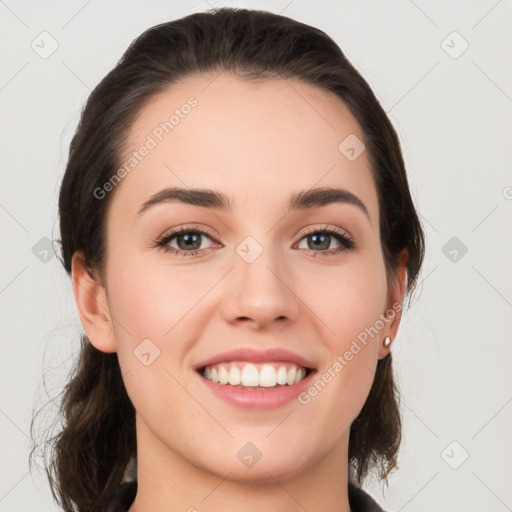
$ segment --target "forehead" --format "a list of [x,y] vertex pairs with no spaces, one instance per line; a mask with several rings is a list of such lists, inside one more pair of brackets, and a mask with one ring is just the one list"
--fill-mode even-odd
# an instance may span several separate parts
[[139,112],[132,126],[121,163],[128,171],[119,186],[124,215],[132,215],[149,196],[168,186],[207,188],[221,191],[233,198],[234,208],[261,210],[263,199],[269,207],[274,202],[282,204],[296,191],[319,187],[343,187],[363,199],[372,220],[376,218],[377,198],[366,150],[355,159],[348,159],[346,151],[347,141],[359,151],[364,138],[361,128],[344,103],[333,94],[296,79],[260,80],[245,80],[227,73],[189,77],[152,98]]

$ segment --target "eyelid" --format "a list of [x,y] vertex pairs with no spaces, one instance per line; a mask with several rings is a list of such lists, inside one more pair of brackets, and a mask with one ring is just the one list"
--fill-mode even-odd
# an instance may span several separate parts
[[215,239],[219,238],[213,231],[206,227],[201,225],[195,225],[185,224],[166,230],[162,235],[158,237],[159,241],[171,235],[175,236],[181,232],[187,231],[187,232],[191,231],[192,232],[196,231],[203,232],[211,238]]
[[319,227],[317,226],[309,227],[301,234],[297,243],[299,243],[304,238],[312,234],[321,233],[326,234],[337,239],[342,248],[330,249],[323,251],[314,251],[310,249],[314,257],[319,256],[327,256],[341,254],[357,248],[357,245],[353,237],[345,230],[336,226],[323,225]]
[[[188,231],[196,231],[203,232],[211,238],[215,240],[216,239],[222,238],[213,233],[213,231],[206,227],[201,225],[191,225],[187,224],[173,228],[170,228],[157,238],[159,241],[164,239],[171,235],[175,236],[181,232]],[[334,232],[345,237],[353,242],[353,236],[346,230],[336,226],[322,225],[320,226],[315,225],[311,226],[307,226],[300,236],[299,241],[305,236],[315,233],[328,231],[329,232]],[[298,233],[294,238],[299,237]]]
[[305,231],[301,233],[301,238],[305,236],[313,233],[322,232],[334,232],[340,235],[342,235],[349,239],[353,241],[353,237],[349,232],[342,228],[336,226],[322,225],[320,226],[314,226],[312,227],[308,226]]
[[[294,245],[301,242],[301,240],[311,234],[324,233],[337,239],[342,248],[330,249],[322,251],[316,251],[309,249],[315,256],[329,256],[333,254],[340,254],[352,249],[356,248],[356,244],[352,236],[345,230],[336,226],[320,225],[322,226],[309,226],[299,235],[295,236],[299,238]],[[171,247],[167,247],[168,243],[173,239],[183,233],[195,232],[201,235],[205,235],[215,243],[219,237],[215,234],[207,227],[189,224],[169,229],[156,240],[154,246],[162,248],[166,251],[186,257],[182,255],[192,256],[209,251],[212,247],[204,249],[196,249],[189,251],[185,251]]]

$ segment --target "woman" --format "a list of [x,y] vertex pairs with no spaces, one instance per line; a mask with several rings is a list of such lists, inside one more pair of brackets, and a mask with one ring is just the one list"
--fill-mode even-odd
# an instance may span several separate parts
[[401,425],[390,351],[398,330],[404,299],[416,285],[424,253],[424,234],[411,197],[397,134],[370,88],[332,39],[316,28],[267,12],[223,8],[195,14],[150,28],[132,43],[117,65],[90,94],[74,137],[60,193],[59,208],[63,265],[72,278],[74,294],[84,331],[79,359],[62,397],[63,430],[51,440],[52,459],[47,467],[52,492],[65,511],[230,510],[305,510],[342,511],[383,510],[360,486],[373,469],[384,481],[397,464]]

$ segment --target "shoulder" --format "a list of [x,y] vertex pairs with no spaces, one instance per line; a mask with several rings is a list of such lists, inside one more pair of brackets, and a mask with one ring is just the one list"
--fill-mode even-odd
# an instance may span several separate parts
[[349,483],[348,490],[348,494],[349,504],[352,512],[385,512],[371,496],[362,489],[358,487],[350,481]]
[[[349,504],[352,511],[355,512],[385,512],[370,495],[349,481],[348,492]],[[134,500],[137,490],[137,481],[131,481],[121,484],[114,498],[112,512],[127,512]]]
[[118,489],[114,497],[110,510],[113,512],[127,512],[134,500],[136,495],[137,489],[137,481],[130,481],[121,484]]

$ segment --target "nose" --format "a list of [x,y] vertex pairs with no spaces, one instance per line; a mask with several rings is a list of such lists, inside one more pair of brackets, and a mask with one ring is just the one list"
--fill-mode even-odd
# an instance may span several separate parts
[[294,271],[284,260],[269,250],[265,250],[255,261],[249,263],[236,253],[234,257],[234,265],[228,276],[223,290],[222,313],[226,321],[231,324],[242,323],[250,324],[255,329],[263,329],[275,322],[283,324],[294,322],[299,315],[300,300],[294,290]]

